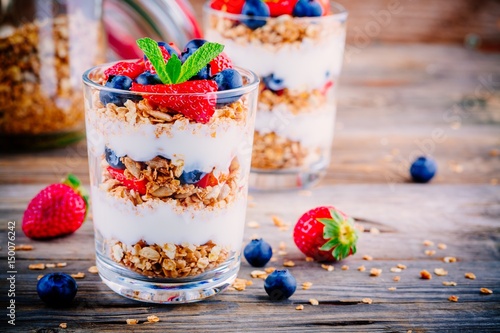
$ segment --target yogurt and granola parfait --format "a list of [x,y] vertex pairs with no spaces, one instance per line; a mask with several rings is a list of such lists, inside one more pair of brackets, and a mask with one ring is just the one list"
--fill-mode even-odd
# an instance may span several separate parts
[[305,188],[315,182],[329,165],[336,109],[335,92],[341,69],[345,40],[345,22],[348,15],[341,6],[326,0],[256,0],[238,1],[212,0],[204,6],[205,33],[207,38],[226,45],[225,51],[237,65],[252,69],[260,78],[260,90],[255,130],[250,187],[257,189]]
[[238,271],[243,234],[258,87],[258,78],[250,71],[233,67],[231,59],[222,51],[223,45],[199,39],[190,41],[181,52],[175,45],[144,38],[137,41],[145,54],[144,59],[124,61],[93,68],[84,74],[87,137],[90,169],[92,208],[95,228],[97,263],[101,277],[108,286],[121,295],[142,301],[162,303],[189,302],[199,300],[217,293],[232,283]]

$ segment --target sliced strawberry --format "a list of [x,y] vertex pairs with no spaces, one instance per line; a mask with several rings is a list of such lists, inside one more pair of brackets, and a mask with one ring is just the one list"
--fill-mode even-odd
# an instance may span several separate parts
[[[155,74],[156,72],[155,68],[154,67],[150,61],[145,55],[144,58],[144,62],[145,70],[149,71],[150,73]],[[165,62],[167,62],[171,55],[170,54],[166,49],[164,46],[159,46],[160,49]]]
[[181,55],[181,51],[180,50],[175,43],[171,42],[168,43],[170,47],[171,47],[176,51],[178,55]]
[[264,0],[264,1],[267,5],[269,8],[271,17],[277,17],[281,15],[292,15],[293,11],[293,9],[298,0]]
[[322,17],[330,14],[330,0],[317,0],[320,4],[323,9]]
[[149,95],[144,95],[145,99],[161,106],[169,108],[182,114],[186,117],[200,123],[208,123],[215,112],[215,108],[217,99],[216,95],[211,93],[218,91],[218,86],[216,82],[212,80],[196,80],[192,81],[187,81],[179,84],[151,85],[141,85],[133,82],[131,89],[133,91],[148,93],[156,93]]
[[211,172],[207,174],[194,185],[196,185],[202,188],[205,188],[209,186],[215,186],[219,184],[218,180],[212,172]]
[[241,14],[243,6],[245,2],[244,0],[215,0],[210,3],[211,8],[222,11],[235,14]]
[[233,64],[231,59],[228,57],[226,53],[222,52],[220,54],[209,63],[210,67],[210,75],[213,76],[218,73],[224,70],[229,68],[233,68]]
[[147,183],[145,179],[129,179],[124,173],[125,170],[120,169],[116,169],[112,167],[108,167],[107,170],[111,177],[119,181],[120,182],[130,190],[133,190],[137,192],[141,195],[147,194],[146,193],[146,183]]
[[144,71],[144,64],[137,62],[118,62],[104,71],[106,81],[110,75],[121,75],[126,76],[132,79],[134,79]]

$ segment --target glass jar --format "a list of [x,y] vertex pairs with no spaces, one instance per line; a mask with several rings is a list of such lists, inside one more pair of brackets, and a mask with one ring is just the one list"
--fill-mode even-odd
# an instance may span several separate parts
[[81,76],[84,70],[105,60],[105,41],[102,22],[102,0],[9,0],[1,2],[0,17],[0,62],[2,66],[0,73],[0,151],[10,151],[58,147],[78,140],[84,137],[84,110],[81,80]]

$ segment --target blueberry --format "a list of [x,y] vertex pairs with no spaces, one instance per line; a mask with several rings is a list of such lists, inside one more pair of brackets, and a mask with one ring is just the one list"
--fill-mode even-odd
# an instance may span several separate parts
[[189,79],[190,81],[195,80],[205,80],[209,79],[209,64],[206,65],[206,66],[201,69],[198,73]]
[[[135,101],[142,99],[142,97],[137,95],[128,94],[111,92],[102,90],[100,93],[100,101],[105,105],[109,103],[114,104],[118,106],[123,106],[125,102],[129,99]],[[118,75],[110,75],[105,85],[107,87],[122,90],[130,90],[133,80],[126,76]]]
[[153,74],[148,71],[143,72],[143,73],[136,77],[135,81],[139,84],[144,85],[149,85],[162,84],[162,82],[157,74]]
[[181,61],[184,62],[199,48],[208,41],[201,39],[193,39],[187,43],[182,53],[181,54]]
[[437,164],[433,159],[429,157],[425,157],[421,156],[416,159],[412,164],[410,168],[410,173],[412,178],[414,182],[421,183],[425,183],[431,180],[434,176],[437,170]]
[[245,246],[244,251],[244,256],[250,265],[254,267],[263,267],[268,263],[272,256],[272,249],[270,245],[262,239],[253,239]]
[[[251,17],[270,17],[270,12],[269,8],[266,3],[260,0],[247,0],[243,6],[242,10],[242,14]],[[242,20],[242,23],[251,29],[254,30],[265,25],[267,20],[261,19],[249,18]]]
[[[243,80],[241,74],[237,70],[233,69],[225,69],[211,78],[217,83],[218,87],[218,91],[222,91],[234,89],[239,88],[243,86]],[[224,97],[218,97],[217,103],[220,106],[232,103],[238,100],[242,95],[234,95],[236,96]]]
[[322,16],[323,12],[323,9],[320,3],[316,0],[299,0],[295,5],[293,11],[293,16],[298,17],[315,17]]
[[266,87],[270,90],[274,92],[278,92],[283,90],[285,88],[284,81],[283,79],[276,77],[272,72],[271,74],[262,78],[263,81]]
[[160,46],[165,48],[170,55],[176,54],[178,58],[180,55],[177,51],[177,50],[167,43],[162,41],[158,42],[157,44]]
[[126,168],[124,164],[121,161],[119,156],[117,156],[115,152],[111,149],[107,147],[105,147],[105,157],[107,162],[111,167],[124,170]]
[[37,290],[39,297],[47,304],[53,306],[60,306],[69,304],[73,299],[77,292],[77,284],[74,278],[67,274],[61,273],[51,273],[46,275],[45,275],[38,281]]
[[282,270],[276,270],[267,277],[264,282],[264,287],[266,292],[272,300],[284,300],[289,298],[295,292],[296,288],[296,280],[287,269]]
[[200,181],[206,174],[204,172],[197,170],[187,172],[185,171],[184,170],[179,179],[182,185],[183,184],[194,184]]

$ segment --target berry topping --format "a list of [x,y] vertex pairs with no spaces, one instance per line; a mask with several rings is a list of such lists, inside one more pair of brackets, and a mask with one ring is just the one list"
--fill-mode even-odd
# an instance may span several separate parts
[[311,257],[318,261],[339,261],[356,252],[356,245],[358,237],[352,218],[348,218],[345,214],[333,207],[326,207],[322,206],[311,210],[301,216],[295,226],[293,235],[295,243],[299,249],[307,256]]
[[51,306],[61,306],[68,305],[74,298],[77,292],[77,284],[74,278],[67,274],[63,273],[50,273],[43,276],[37,283],[37,293],[42,301]]
[[[251,17],[255,17],[264,18],[270,16],[270,12],[269,8],[266,3],[260,0],[246,0],[241,12],[242,14]],[[265,19],[248,18],[242,20],[242,23],[246,25],[250,29],[254,30],[263,26],[267,23]]]
[[197,122],[204,123],[209,122],[215,111],[216,100],[216,96],[209,92],[216,92],[218,88],[217,83],[211,80],[199,80],[195,81],[190,81],[177,84],[153,85],[140,85],[135,83],[131,86],[133,91],[149,93],[162,93],[162,95],[144,95],[146,99],[161,106],[169,108],[183,114],[186,117]]
[[122,183],[122,184],[130,190],[133,190],[137,192],[141,195],[146,194],[146,185],[147,181],[143,178],[139,179],[133,177],[129,178],[125,175],[124,170],[114,168],[110,166],[107,170],[111,177]]
[[296,280],[287,269],[282,270],[276,270],[271,273],[267,277],[264,282],[264,287],[266,292],[273,301],[279,301],[287,299],[292,296],[296,289]]
[[61,236],[73,233],[80,228],[85,219],[87,208],[87,195],[85,194],[80,182],[74,175],[69,175],[62,183],[49,185],[36,195],[30,202],[24,214],[22,224],[22,229],[27,237],[35,239],[43,239]]
[[105,147],[105,157],[108,164],[112,167],[116,169],[124,169],[126,168],[124,164],[122,162],[119,156],[117,156],[113,150],[107,147]]
[[176,57],[180,57],[181,53],[177,46],[173,43],[168,43],[161,41],[156,43],[158,44],[158,46],[165,49],[168,53],[170,56],[174,54],[178,56]]
[[[157,42],[157,45],[165,62],[166,62],[170,59],[173,54],[176,54],[179,58],[179,54],[176,49],[175,49],[166,43],[164,42]],[[144,59],[144,66],[146,70],[153,74],[157,73],[156,72],[155,68],[152,64],[151,62],[145,54]]]
[[205,188],[209,186],[215,186],[219,184],[217,177],[212,173],[214,172],[211,172],[207,174],[198,182],[196,184],[198,187]]
[[[140,100],[142,97],[130,94],[117,93],[104,90],[100,92],[100,101],[105,105],[109,103],[114,104],[118,106],[123,106],[127,100]],[[124,90],[130,90],[133,80],[127,76],[119,75],[114,76],[109,76],[108,80],[104,86],[115,89]]]
[[152,74],[151,72],[147,71],[145,71],[136,78],[135,80],[138,84],[147,85],[162,84],[162,82],[157,74]]
[[242,11],[243,6],[245,2],[244,0],[215,0],[210,3],[211,8],[222,11],[235,14],[240,14]]
[[330,14],[330,0],[317,0],[320,4],[322,7],[323,11],[322,15],[325,16]]
[[283,79],[276,77],[272,72],[270,75],[263,77],[263,83],[265,84],[266,88],[270,90],[275,93],[278,93],[283,91],[285,87]]
[[[243,80],[240,73],[234,69],[225,69],[214,76],[213,79],[217,84],[218,88],[218,91],[222,91],[229,90],[242,87],[243,85]],[[238,100],[242,95],[235,95],[228,97],[218,96],[217,103],[218,106],[221,106],[232,103]]]
[[253,239],[245,246],[244,251],[244,256],[250,265],[256,267],[263,267],[268,263],[272,256],[272,249],[270,245],[262,239]]
[[437,164],[432,158],[428,157],[421,156],[416,159],[412,164],[410,168],[410,173],[413,181],[419,183],[426,183],[430,181],[434,176],[437,170]]
[[222,71],[226,69],[233,68],[233,65],[231,60],[227,55],[226,53],[222,52],[214,59],[210,62],[210,75],[213,76]]
[[207,42],[206,40],[202,39],[193,39],[187,43],[181,55],[181,61],[184,62],[198,49]]
[[293,9],[297,1],[298,0],[264,0],[264,1],[267,5],[269,8],[270,12],[270,16],[275,17],[277,17],[281,15],[292,15]]
[[106,81],[110,76],[125,76],[131,78],[129,79],[134,79],[144,71],[144,64],[137,62],[117,62],[112,66],[108,68],[104,71]]
[[315,17],[322,16],[323,14],[323,8],[319,1],[317,0],[299,0],[296,4],[293,10],[293,16],[298,17]]
[[183,184],[194,184],[200,181],[200,180],[207,174],[203,172],[198,170],[194,170],[189,172],[183,171],[179,179],[182,185]]

